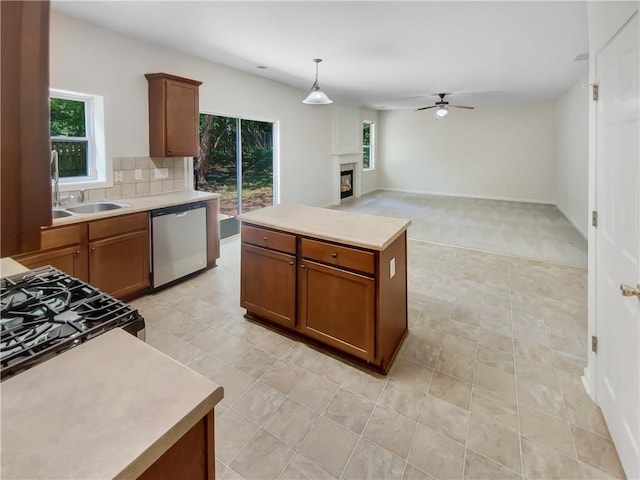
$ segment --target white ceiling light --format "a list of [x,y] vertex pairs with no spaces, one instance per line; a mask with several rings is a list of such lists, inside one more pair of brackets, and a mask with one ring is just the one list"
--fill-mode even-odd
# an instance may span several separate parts
[[314,83],[309,94],[303,101],[303,103],[308,104],[329,104],[334,103],[325,93],[321,91],[318,83],[318,65],[323,59],[312,59],[316,64],[316,74]]
[[437,116],[441,118],[447,115],[448,114],[448,110],[446,107],[442,106],[441,106],[437,109],[436,114]]

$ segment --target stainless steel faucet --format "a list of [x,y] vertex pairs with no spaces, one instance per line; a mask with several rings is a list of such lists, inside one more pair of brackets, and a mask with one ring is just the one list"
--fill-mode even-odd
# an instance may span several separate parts
[[59,170],[58,153],[56,150],[52,150],[51,155],[51,163],[53,166],[53,181],[54,193],[53,206],[58,208],[61,204],[59,185]]

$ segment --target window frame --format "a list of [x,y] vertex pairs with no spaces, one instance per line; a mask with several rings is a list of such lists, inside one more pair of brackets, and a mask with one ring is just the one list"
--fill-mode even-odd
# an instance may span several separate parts
[[110,186],[109,166],[106,161],[104,135],[104,110],[103,97],[83,93],[60,90],[51,88],[49,94],[50,100],[56,98],[83,102],[85,115],[85,137],[75,137],[60,135],[53,136],[49,130],[50,141],[69,142],[87,141],[87,175],[70,177],[59,177],[60,188],[65,191],[84,188],[97,188]]
[[[361,138],[362,147],[363,163],[363,171],[370,171],[375,170],[375,131],[375,122],[371,120],[366,120],[366,119],[362,121]],[[364,144],[364,129],[365,125],[369,125],[369,144],[367,145]],[[366,148],[370,149],[369,150],[369,165],[367,168],[364,164],[364,153]]]

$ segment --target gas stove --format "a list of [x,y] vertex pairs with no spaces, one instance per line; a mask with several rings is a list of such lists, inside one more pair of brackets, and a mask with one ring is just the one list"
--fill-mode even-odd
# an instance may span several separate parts
[[134,308],[102,292],[94,287],[51,266],[46,266],[27,272],[0,279],[0,379],[4,380],[14,375],[113,328],[119,327],[144,340],[144,320]]

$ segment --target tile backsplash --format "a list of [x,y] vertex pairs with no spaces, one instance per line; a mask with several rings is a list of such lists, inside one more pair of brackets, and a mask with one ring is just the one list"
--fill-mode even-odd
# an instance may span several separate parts
[[[115,157],[113,161],[113,187],[105,188],[87,189],[85,195],[85,201],[96,201],[105,199],[124,198],[175,191],[185,190],[184,166],[186,161],[184,157],[167,158],[145,157]],[[65,191],[64,195],[70,194],[74,196],[73,204],[79,200],[80,191]]]

